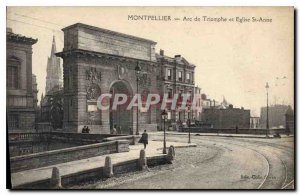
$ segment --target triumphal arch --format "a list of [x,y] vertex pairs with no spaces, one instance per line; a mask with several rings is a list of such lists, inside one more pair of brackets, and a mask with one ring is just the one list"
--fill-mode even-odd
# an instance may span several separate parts
[[[155,54],[155,48],[156,42],[149,40],[84,24],[78,23],[62,29],[64,33],[64,50],[56,55],[63,58],[64,108],[64,130],[68,132],[80,132],[84,126],[88,126],[92,133],[110,133],[111,128],[115,126],[119,134],[129,134],[136,133],[137,113],[137,107],[128,110],[121,106],[114,110],[100,110],[97,106],[97,100],[100,95],[104,93],[123,93],[132,96],[138,91],[140,93],[155,93],[157,88],[157,76],[159,73],[157,66]],[[158,111],[154,109],[150,109],[145,111],[139,111],[138,116],[139,132],[144,129],[151,130],[156,130],[157,126],[156,121],[156,114]],[[136,68],[138,64],[141,69],[140,74],[137,76]],[[137,87],[137,78],[139,78]]]

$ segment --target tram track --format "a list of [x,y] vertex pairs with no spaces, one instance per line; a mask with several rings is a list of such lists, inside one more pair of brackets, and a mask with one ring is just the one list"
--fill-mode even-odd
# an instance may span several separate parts
[[[260,151],[257,150],[240,144],[229,142],[231,141],[226,141],[223,139],[212,140],[207,138],[206,140],[213,142],[223,143],[237,146],[249,149],[254,151],[260,155],[264,157],[262,158],[265,159],[268,165],[267,170],[268,168],[267,174],[263,181],[262,182],[257,188],[258,189],[269,189],[270,185],[269,187],[267,183],[269,181],[268,178],[270,174],[270,168],[272,165],[272,163],[270,163],[269,157],[268,157]],[[276,158],[281,162],[284,172],[284,180],[280,186],[279,190],[280,189],[285,189],[295,182],[293,178],[289,183],[287,183],[288,177],[288,169],[286,163],[276,154],[275,153]],[[282,150],[291,154],[294,154],[290,151],[286,151],[288,150],[284,149],[285,148],[291,149],[291,147],[287,146],[280,145],[279,147],[275,144],[259,141],[252,141],[254,140],[248,141],[247,139],[247,143],[253,144],[257,144],[261,146],[266,146],[275,148],[279,150]],[[243,142],[241,143],[245,144],[245,142]],[[240,142],[243,140],[238,141]],[[234,139],[229,139],[232,140]]]

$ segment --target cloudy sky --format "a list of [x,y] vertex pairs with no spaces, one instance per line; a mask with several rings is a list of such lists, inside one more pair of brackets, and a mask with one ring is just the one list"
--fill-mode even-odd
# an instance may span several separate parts
[[[7,7],[7,26],[12,28],[15,33],[39,39],[38,43],[33,46],[33,73],[37,75],[39,97],[45,91],[47,58],[50,54],[53,34],[56,38],[57,50],[61,51],[63,47],[63,35],[62,28],[78,22],[153,40],[157,42],[156,50],[165,49],[165,55],[172,56],[180,54],[190,62],[196,65],[195,82],[209,98],[221,101],[224,97],[236,107],[244,107],[251,110],[252,115],[259,115],[259,109],[266,104],[266,95],[265,84],[269,81],[270,89],[270,104],[293,104],[294,88],[294,79],[293,75],[294,59],[293,47],[294,43],[293,8],[284,7],[266,7],[262,8],[246,7],[242,8],[206,7]],[[128,15],[149,15],[179,17],[180,21],[128,21]],[[234,22],[181,21],[184,17],[193,18],[197,17],[203,19],[203,16],[213,17],[233,18]],[[251,17],[269,19],[273,22],[253,22]],[[249,18],[252,21],[242,23],[236,21],[236,17],[243,18]]]

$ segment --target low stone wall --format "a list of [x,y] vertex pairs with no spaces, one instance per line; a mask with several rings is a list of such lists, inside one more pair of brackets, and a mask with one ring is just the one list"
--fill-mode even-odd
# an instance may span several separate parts
[[138,143],[138,142],[141,137],[141,135],[129,135],[125,136],[121,136],[109,137],[102,140],[105,142],[110,141],[121,140],[125,140],[129,141],[130,146],[131,145],[134,145]]
[[[69,147],[73,147],[103,142],[103,139],[110,137],[125,136],[123,135],[99,134],[72,133],[68,133],[56,131],[51,132],[21,132],[9,133],[8,136],[10,153],[10,157],[22,155],[27,155],[32,153],[43,152],[52,150],[56,150]],[[123,140],[121,139],[114,139],[117,140]]]
[[[66,187],[74,185],[78,185],[82,183],[86,183],[90,181],[101,180],[99,181],[106,179],[105,175],[104,174],[104,167],[98,167],[96,168],[91,169],[84,171],[78,172],[71,174],[65,175],[61,177],[61,182],[62,186]],[[118,175],[126,173],[140,170],[138,165],[139,163],[139,159],[133,159],[135,160],[131,160],[119,163],[113,164],[113,172],[115,176]],[[37,182],[31,183],[21,186],[15,186],[14,189],[49,189],[50,185],[50,179],[45,179],[47,180],[42,180]],[[159,155],[161,156],[147,157],[147,163],[149,167],[157,166],[160,165],[168,163],[167,156],[168,155]]]
[[46,139],[56,139],[75,142],[74,141],[86,142],[95,143],[100,142],[104,139],[109,137],[113,137],[124,136],[126,135],[122,135],[102,134],[97,134],[77,133],[70,133],[55,131],[51,131],[53,132],[46,132],[26,133],[10,133],[8,134],[8,138],[10,142],[23,141],[43,141]]
[[129,152],[129,141],[125,140],[119,140],[115,141],[110,141],[102,143],[93,144],[87,145],[55,150],[40,153],[36,153],[22,156],[18,156],[10,158],[11,172],[15,172],[47,166],[72,161],[93,157],[101,155],[109,154],[119,152]]
[[117,137],[124,136],[126,135],[122,135],[104,134],[97,134],[79,133],[74,133],[56,132],[51,132],[50,137],[51,135],[51,139],[55,139],[55,140],[59,139],[60,140],[64,140],[68,142],[70,141],[73,142],[84,142],[97,143],[101,142],[106,138],[113,137]]
[[40,122],[36,124],[37,133],[38,132],[49,132],[53,131],[53,128],[50,122]]
[[[230,134],[250,134],[261,135],[265,135],[266,133],[266,129],[237,129],[233,128],[223,129],[207,129],[196,127],[185,127],[180,129],[183,132],[189,132],[189,130],[193,133],[211,133]],[[274,134],[278,133],[281,134],[285,134],[287,133],[286,129],[282,128],[283,129],[270,129],[268,130],[268,134]]]

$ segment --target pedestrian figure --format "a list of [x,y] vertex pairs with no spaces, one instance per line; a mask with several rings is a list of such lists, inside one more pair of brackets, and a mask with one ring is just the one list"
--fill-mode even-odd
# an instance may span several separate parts
[[116,126],[114,126],[112,130],[111,134],[117,134]]
[[86,127],[85,125],[82,129],[82,133],[86,133]]
[[86,127],[86,133],[89,133],[90,131],[89,127],[87,125]]
[[148,143],[148,133],[147,135],[146,130],[144,130],[144,134],[143,132],[141,139],[140,138],[139,143],[143,143],[144,144],[144,148],[145,150]]

